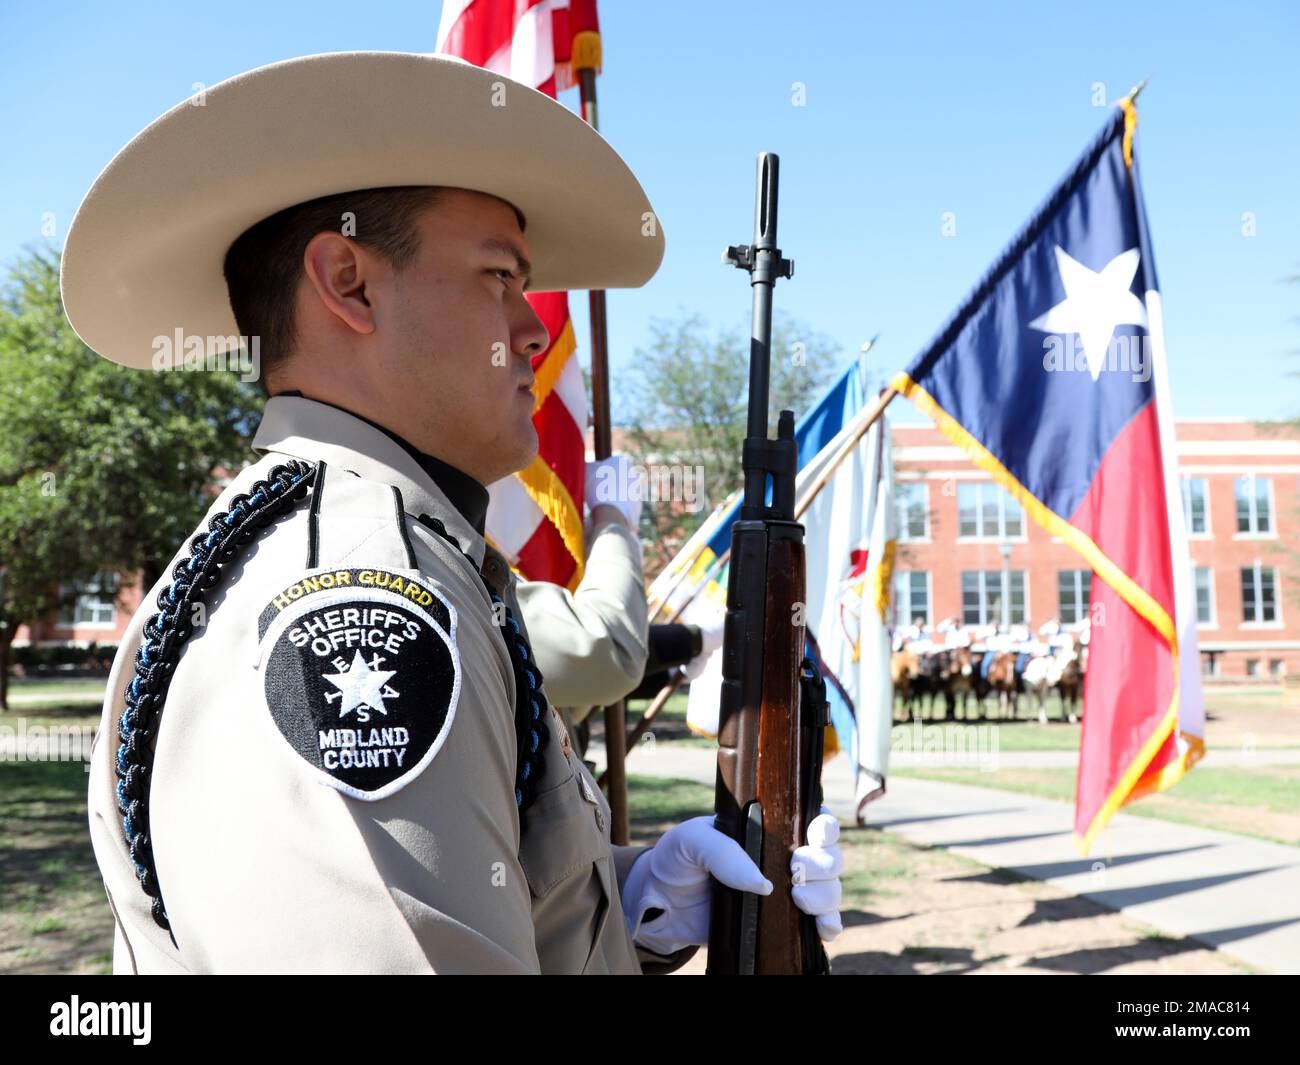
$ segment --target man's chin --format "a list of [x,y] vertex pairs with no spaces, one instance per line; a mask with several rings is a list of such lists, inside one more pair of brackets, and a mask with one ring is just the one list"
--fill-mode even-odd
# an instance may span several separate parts
[[515,458],[511,468],[510,475],[521,471],[529,466],[539,454],[540,447],[538,434],[530,419],[525,433],[521,434],[519,445],[515,452]]
[[539,436],[531,417],[530,417],[527,424],[526,449],[526,455],[520,468],[522,469],[532,463],[539,453],[540,447]]

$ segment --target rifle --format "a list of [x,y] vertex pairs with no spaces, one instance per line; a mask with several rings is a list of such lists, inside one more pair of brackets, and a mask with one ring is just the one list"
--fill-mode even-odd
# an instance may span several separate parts
[[[776,439],[767,437],[772,300],[776,280],[793,276],[793,262],[784,258],[776,244],[779,159],[774,153],[758,155],[755,232],[753,245],[728,247],[722,260],[750,273],[753,299],[747,434],[743,444],[744,499],[733,527],[723,648],[714,826],[738,841],[775,887],[766,898],[713,883],[707,965],[709,974],[824,974],[830,967],[813,918],[796,908],[791,894],[790,855],[805,842],[807,825],[820,810],[823,729],[827,721],[824,681],[815,663],[804,654],[805,562],[802,524],[793,519],[797,453],[792,410],[780,411]],[[770,477],[771,503],[765,502]]]

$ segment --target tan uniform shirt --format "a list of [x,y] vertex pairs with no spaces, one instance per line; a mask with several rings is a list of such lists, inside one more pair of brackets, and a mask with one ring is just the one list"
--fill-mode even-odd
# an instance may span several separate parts
[[[246,972],[631,973],[672,969],[694,950],[665,959],[634,947],[621,910],[620,887],[640,849],[610,846],[608,805],[552,714],[537,797],[521,815],[516,803],[515,677],[505,639],[475,566],[480,567],[524,628],[509,566],[463,518],[413,459],[383,433],[344,412],[301,397],[270,399],[253,448],[264,456],[224,490],[208,516],[230,509],[230,500],[290,457],[324,464],[307,502],[273,522],[225,568],[179,657],[154,739],[149,822],[158,880],[175,943],[154,921],[128,852],[115,793],[118,724],[144,626],[171,581],[172,566],[132,619],[113,665],[88,787],[91,838],[116,921],[114,972]],[[439,521],[473,561],[415,518],[423,514]]]
[[584,721],[594,709],[615,703],[641,683],[648,654],[648,618],[644,583],[643,552],[636,534],[619,520],[605,520],[592,526],[587,537],[588,548],[582,580],[574,592],[552,582],[519,580],[515,591],[529,629],[535,656],[545,679],[545,690],[570,728]]

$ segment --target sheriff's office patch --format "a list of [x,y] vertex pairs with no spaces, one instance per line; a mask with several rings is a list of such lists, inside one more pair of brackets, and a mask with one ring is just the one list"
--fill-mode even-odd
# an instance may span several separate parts
[[438,591],[409,576],[381,568],[320,570],[303,576],[274,597],[259,618],[259,665],[270,715],[282,735],[297,752],[321,774],[322,781],[357,799],[374,800],[393,794],[420,773],[436,755],[449,733],[457,705],[461,681],[454,608]]

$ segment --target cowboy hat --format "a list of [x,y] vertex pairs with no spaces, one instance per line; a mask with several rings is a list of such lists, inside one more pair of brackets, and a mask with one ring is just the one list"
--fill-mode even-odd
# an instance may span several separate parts
[[589,124],[545,93],[455,57],[397,52],[338,52],[301,57],[263,66],[221,82],[170,109],[122,148],[94,182],[71,223],[62,257],[61,288],[66,315],[87,346],[117,364],[150,368],[156,340],[182,331],[192,337],[220,338],[238,334],[222,271],[225,252],[246,228],[287,207],[327,195],[368,188],[413,185],[453,186],[489,193],[514,205],[523,215],[534,265],[529,291],[639,287],[649,280],[663,259],[664,236],[643,189],[624,161]]

